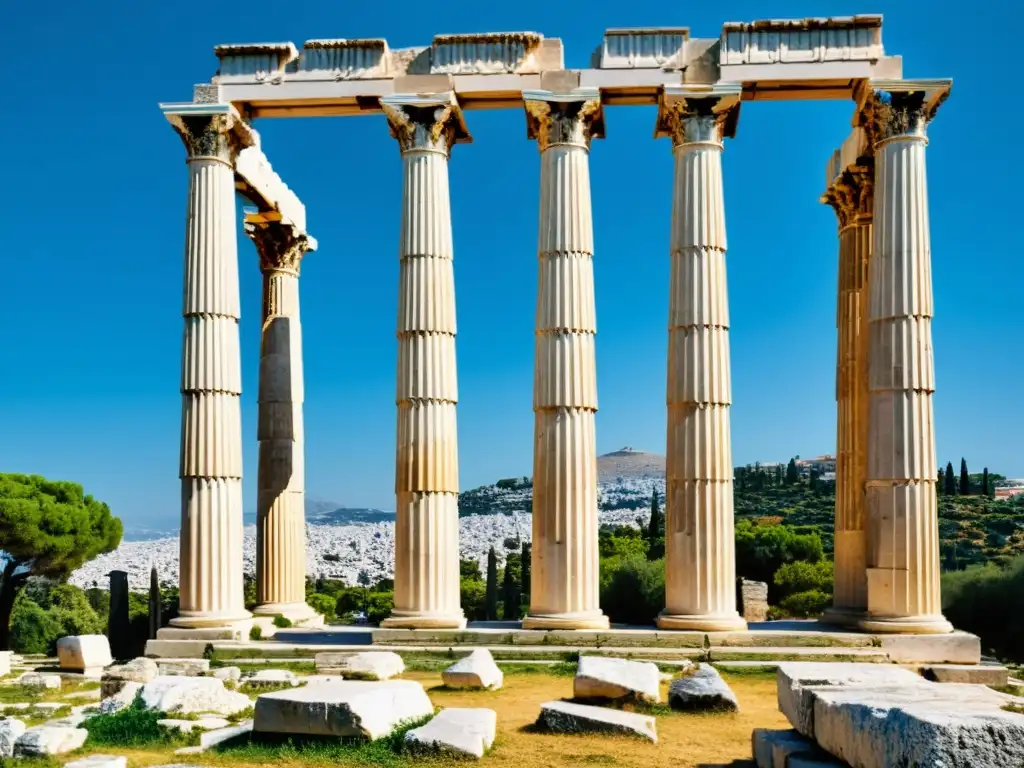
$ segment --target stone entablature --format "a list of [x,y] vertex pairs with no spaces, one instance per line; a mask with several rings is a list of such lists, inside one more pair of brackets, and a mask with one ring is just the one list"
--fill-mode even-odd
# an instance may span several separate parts
[[843,173],[858,166],[862,158],[870,153],[866,135],[864,129],[860,127],[854,127],[851,133],[833,153],[826,165],[826,175],[825,184],[826,190],[834,185]]
[[389,47],[386,40],[377,38],[371,39],[319,39],[306,41],[303,48],[295,75],[297,79],[317,79],[338,80],[387,78],[391,72]]
[[610,29],[606,30],[602,43],[595,51],[592,57],[591,66],[597,69],[643,69],[648,68],[681,69],[684,61],[684,48],[690,36],[690,29],[682,26],[673,28],[644,28]]
[[536,55],[544,38],[540,34],[532,32],[510,32],[506,33],[494,33],[435,36],[431,48],[430,74],[486,74],[535,73],[539,71]]
[[252,78],[259,82],[269,79],[280,78],[291,63],[297,59],[299,54],[294,44],[290,42],[277,43],[231,44],[217,45],[213,51],[220,61],[219,77],[224,78],[239,77]]
[[741,22],[728,22],[723,26],[720,65],[725,66],[747,64],[796,63],[842,61],[875,61],[884,55],[882,43],[882,17],[877,15],[838,18],[811,18],[800,20],[764,20],[747,23]]

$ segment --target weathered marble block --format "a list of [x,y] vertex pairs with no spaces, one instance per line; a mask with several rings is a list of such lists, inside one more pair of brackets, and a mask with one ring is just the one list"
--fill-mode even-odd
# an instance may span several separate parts
[[61,669],[78,672],[84,672],[88,670],[98,670],[113,663],[109,641],[105,635],[93,635],[68,636],[57,640],[57,653]]

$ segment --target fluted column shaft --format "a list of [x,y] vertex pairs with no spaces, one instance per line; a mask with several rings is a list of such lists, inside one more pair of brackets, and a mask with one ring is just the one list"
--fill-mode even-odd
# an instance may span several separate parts
[[822,199],[834,207],[839,221],[839,258],[837,306],[837,362],[836,377],[837,431],[833,606],[826,612],[825,620],[839,624],[854,624],[864,616],[867,604],[865,481],[867,477],[868,411],[868,332],[869,258],[872,246],[873,180],[873,160],[864,156],[858,165],[844,171],[832,184]]
[[937,104],[928,102],[927,92],[899,89],[871,94],[865,103],[875,159],[874,238],[870,259],[869,340],[869,438],[866,501],[868,529],[867,564],[867,616],[859,625],[869,631],[930,633],[949,632],[952,626],[941,616],[935,456],[932,397],[935,388],[931,328],[933,314],[930,241],[925,164],[926,126]]
[[713,631],[746,628],[736,609],[735,559],[730,418],[731,397],[728,299],[725,261],[726,239],[721,159],[724,125],[727,113],[716,112],[718,98],[690,99],[663,107],[662,114],[673,139],[675,169],[670,258],[669,345],[667,394],[666,509],[666,607],[658,619],[659,628]]
[[182,404],[180,475],[182,486],[182,512],[180,542],[180,610],[172,625],[187,628],[226,627],[250,617],[244,607],[242,543],[242,449],[239,398],[241,391],[239,334],[239,300],[233,159],[239,136],[233,132],[236,115],[222,113],[189,115],[172,121],[187,145],[190,178],[185,255],[184,304],[184,337],[181,380]]
[[279,221],[260,225],[247,223],[246,231],[257,247],[263,280],[262,323],[258,402],[257,553],[256,570],[257,614],[282,616],[294,622],[312,618],[315,612],[305,604],[306,540],[304,501],[303,361],[299,295],[299,273],[302,256],[312,247],[309,238]]
[[534,405],[535,418],[534,447],[531,602],[523,627],[539,629],[595,629],[609,626],[599,604],[596,425],[597,397],[594,341],[596,324],[592,257],[594,253],[589,171],[590,138],[600,134],[601,114],[599,95],[587,93],[565,100],[539,91],[524,94],[530,135],[537,139],[541,157],[540,183],[539,266],[535,348]]
[[403,204],[400,240],[400,275],[398,332],[396,494],[395,608],[383,626],[414,628],[460,628],[466,624],[460,605],[458,502],[458,462],[456,404],[458,399],[455,348],[456,323],[448,168],[449,147],[460,137],[461,116],[452,96],[427,99],[382,99],[382,105],[401,150],[403,170]]

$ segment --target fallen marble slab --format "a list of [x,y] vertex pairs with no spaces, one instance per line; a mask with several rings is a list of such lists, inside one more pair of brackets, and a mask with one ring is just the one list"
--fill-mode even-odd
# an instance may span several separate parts
[[289,670],[279,669],[260,669],[241,679],[241,684],[257,689],[262,688],[270,688],[279,686],[283,684],[294,686],[300,685],[299,680],[295,673]]
[[447,687],[452,688],[487,689],[492,690],[500,689],[503,684],[503,673],[498,667],[489,650],[482,648],[473,650],[468,656],[461,659],[443,671],[442,680]]
[[61,688],[62,682],[61,676],[57,674],[50,674],[35,672],[25,672],[17,678],[17,683],[24,687],[32,688],[51,689],[55,690]]
[[329,652],[316,654],[315,659],[316,671],[322,673],[339,673],[347,680],[387,680],[404,672],[404,662],[399,654],[388,651],[369,651],[352,654]]
[[13,756],[15,743],[19,737],[23,735],[27,729],[26,724],[20,720],[13,718],[7,718],[0,721],[0,756],[5,757],[9,757]]
[[752,752],[758,768],[788,768],[794,756],[805,756],[816,759],[830,759],[814,741],[804,736],[794,729],[778,730],[755,728],[752,735]]
[[613,709],[562,701],[553,701],[542,704],[540,714],[535,725],[544,730],[559,733],[576,733],[581,734],[592,733],[621,734],[640,737],[656,743],[657,739],[655,721],[654,717]]
[[479,708],[448,708],[443,710],[425,725],[408,731],[405,735],[406,747],[415,753],[450,755],[460,757],[482,758],[486,752],[493,744],[496,734],[497,717],[494,710]]
[[734,693],[715,668],[705,663],[701,663],[691,674],[673,680],[669,687],[668,702],[672,709],[682,711],[738,711],[738,702]]
[[67,727],[43,725],[27,729],[16,741],[14,747],[14,757],[33,757],[60,754],[72,751],[83,746],[88,735],[86,729]]
[[97,754],[76,760],[65,764],[63,768],[127,768],[127,758],[122,756],[103,755]]
[[240,668],[236,666],[228,666],[212,670],[211,674],[212,676],[225,682],[230,682],[235,683],[239,682],[242,676]]
[[150,682],[143,685],[137,696],[145,707],[170,714],[213,714],[225,716],[234,715],[251,707],[252,703],[248,696],[226,689],[222,681],[212,677],[161,676]]
[[1015,703],[1024,705],[1024,699],[1003,694],[981,685],[928,683],[924,686],[822,686],[809,688],[813,703],[814,738],[821,747],[854,768],[895,768],[901,766],[969,766],[973,768],[1006,768],[1024,765],[1024,715],[1008,711],[1002,707]]
[[922,672],[927,679],[942,683],[962,683],[981,684],[999,687],[1009,685],[1009,669],[1001,665],[935,664],[924,666]]
[[345,680],[341,682],[319,684],[262,694],[256,700],[253,732],[264,733],[367,737],[372,740],[388,735],[401,723],[432,715],[433,707],[421,684],[415,681],[395,680],[374,682]]
[[129,683],[146,683],[155,679],[160,674],[157,662],[149,658],[141,657],[124,664],[111,666],[104,670],[101,680],[101,698],[105,699],[115,695]]
[[210,661],[207,659],[185,658],[164,658],[156,660],[160,676],[195,676],[206,675],[210,670]]
[[651,662],[644,662],[610,657],[594,656],[580,656],[578,664],[578,670],[574,680],[574,697],[582,699],[603,699],[610,700],[631,699],[651,703],[660,702],[660,673],[657,665]]
[[813,738],[814,732],[813,719],[814,715],[813,700],[808,688],[819,686],[867,686],[880,685],[925,686],[929,683],[910,670],[891,665],[884,665],[867,663],[817,662],[785,662],[778,665],[776,677],[779,710],[784,714],[796,730],[805,736]]
[[57,652],[60,668],[64,670],[83,672],[90,670],[101,670],[113,662],[109,642],[106,636],[98,634],[67,636],[57,640]]

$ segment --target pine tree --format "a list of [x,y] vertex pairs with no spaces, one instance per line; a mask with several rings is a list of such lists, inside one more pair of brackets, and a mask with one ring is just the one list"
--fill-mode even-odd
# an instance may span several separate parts
[[488,553],[486,584],[485,611],[485,619],[491,621],[497,620],[498,616],[497,605],[498,601],[497,580],[497,562],[496,553],[492,545]]
[[987,496],[989,495],[989,485],[988,470],[986,466],[983,470],[982,481],[982,495]]
[[952,463],[948,462],[946,467],[945,476],[945,495],[952,496],[956,495],[957,491],[956,483],[956,479],[953,468]]
[[524,541],[522,545],[521,554],[521,571],[520,586],[521,602],[524,600],[528,601],[531,589],[531,568],[532,546],[528,543]]
[[962,458],[961,462],[960,477],[960,495],[968,495],[970,492],[970,481],[967,467],[965,459]]
[[507,558],[504,571],[502,617],[505,620],[519,620],[519,595],[512,565],[510,558]]
[[799,474],[795,458],[791,458],[787,466],[785,480],[786,485],[793,485],[797,483],[799,479]]

